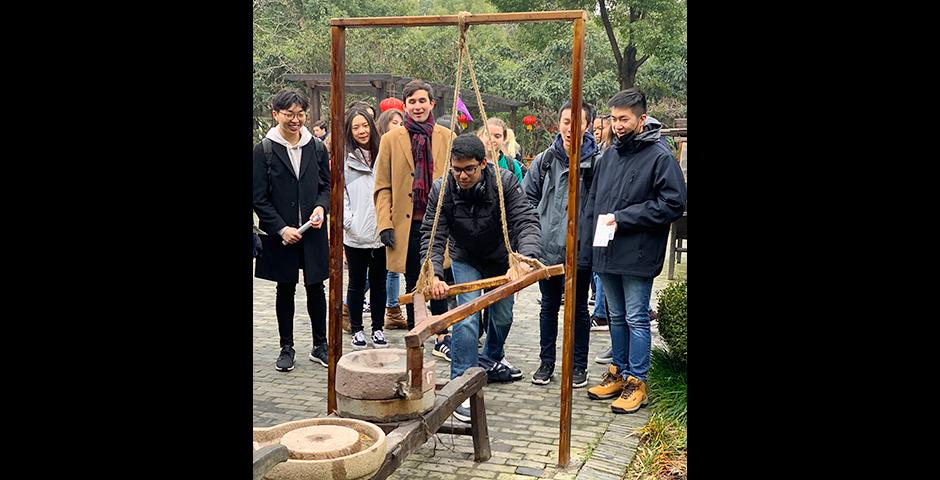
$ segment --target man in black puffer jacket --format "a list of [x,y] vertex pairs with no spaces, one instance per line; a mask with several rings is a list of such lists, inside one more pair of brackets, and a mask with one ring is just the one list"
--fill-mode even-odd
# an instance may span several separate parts
[[[504,241],[498,192],[495,175],[501,175],[509,236],[513,250],[527,257],[538,258],[540,239],[539,219],[512,172],[487,164],[483,143],[473,133],[457,136],[452,145],[451,171],[442,179],[435,180],[429,193],[427,209],[421,229],[421,258],[428,251],[433,223],[443,179],[448,182],[442,202],[436,235],[430,257],[435,273],[432,289],[432,298],[439,299],[446,297],[448,285],[443,280],[444,249],[448,242],[454,280],[458,284],[506,274],[508,267],[508,254]],[[477,350],[479,311],[454,325],[451,355],[451,379],[463,374],[466,369],[478,365],[480,355]],[[482,353],[485,358],[497,363],[503,359],[505,341],[512,323],[513,296],[509,296],[487,308],[487,334]],[[469,401],[456,408],[454,415],[457,419],[465,422],[470,420]],[[480,291],[458,295],[458,304],[466,303],[480,296]]]
[[593,234],[599,220],[615,229],[613,238],[603,245],[584,249],[583,254],[592,257],[591,265],[603,283],[608,308],[613,359],[600,384],[587,390],[591,399],[617,398],[610,407],[616,413],[632,413],[648,403],[646,384],[650,363],[651,340],[649,306],[653,280],[662,270],[670,224],[680,218],[686,206],[686,186],[678,163],[669,149],[660,140],[660,124],[646,123],[646,98],[639,90],[632,88],[617,93],[610,100],[612,126],[616,137],[612,145],[597,162],[591,190],[584,208],[585,218],[584,226]]

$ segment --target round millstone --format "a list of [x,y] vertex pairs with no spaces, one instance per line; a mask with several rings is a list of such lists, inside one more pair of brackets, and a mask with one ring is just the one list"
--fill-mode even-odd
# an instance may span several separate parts
[[434,407],[436,396],[433,390],[424,392],[422,399],[410,399],[368,400],[349,398],[337,392],[336,396],[337,404],[337,412],[341,417],[357,419],[371,422],[384,423],[399,422],[409,420],[429,411]]
[[[407,382],[407,351],[403,349],[371,349],[351,352],[344,354],[337,363],[335,387],[336,392],[352,399],[373,400],[399,399],[399,382]],[[423,367],[423,391],[432,390],[435,382],[434,373],[435,362],[425,360]]]
[[354,429],[337,425],[317,425],[293,430],[284,434],[279,442],[289,449],[289,458],[303,460],[312,460],[333,459],[347,456],[359,452],[361,448],[360,433]]

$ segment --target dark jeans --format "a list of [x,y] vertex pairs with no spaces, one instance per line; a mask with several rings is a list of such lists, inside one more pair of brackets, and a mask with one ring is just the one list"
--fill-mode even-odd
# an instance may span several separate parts
[[[281,347],[289,346],[293,347],[293,319],[295,311],[294,302],[296,283],[282,283],[278,282],[276,288],[276,313]],[[307,297],[307,311],[311,320],[314,346],[327,345],[326,332],[326,301],[323,281],[305,285]]]
[[[555,363],[556,341],[558,334],[558,320],[565,280],[565,276],[555,276],[538,282],[541,292],[540,329],[540,360],[544,362]],[[574,368],[587,369],[588,350],[590,327],[590,320],[587,303],[592,275],[592,271],[579,269],[577,273],[574,328]]]
[[[406,285],[406,293],[413,291],[415,287],[420,273],[421,265],[423,259],[420,255],[421,234],[420,227],[422,222],[418,221],[412,221],[406,260],[406,269],[405,273]],[[430,300],[430,311],[432,315],[438,315],[448,311],[447,299],[441,300]],[[414,306],[413,303],[406,305],[407,325],[409,330],[413,329],[415,323]],[[448,331],[445,329],[437,334],[443,334]]]
[[366,249],[356,248],[344,245],[348,266],[347,302],[352,333],[363,331],[363,307],[366,285],[366,277],[368,276],[371,309],[372,331],[382,330],[384,326],[384,309],[379,307],[385,303],[386,289],[386,258],[385,247],[373,249]]

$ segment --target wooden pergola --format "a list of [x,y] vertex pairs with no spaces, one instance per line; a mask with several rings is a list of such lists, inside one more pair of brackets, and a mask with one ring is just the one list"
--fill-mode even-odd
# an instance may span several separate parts
[[[382,99],[389,97],[399,98],[404,85],[415,77],[404,77],[387,74],[368,73],[345,75],[345,93],[354,93],[372,95],[375,99],[375,109]],[[303,82],[307,88],[308,95],[311,100],[311,121],[320,120],[322,112],[321,94],[329,94],[332,88],[331,74],[285,74],[285,80]],[[488,112],[509,112],[509,126],[515,130],[519,129],[517,111],[524,103],[495,95],[480,93]],[[435,90],[435,107],[433,111],[435,118],[444,118],[446,113],[445,109],[452,105],[454,86],[440,83],[428,82]],[[474,93],[470,90],[461,90],[461,97],[475,119],[479,119],[479,112],[474,100]]]
[[[584,57],[584,32],[587,13],[582,10],[501,13],[497,14],[349,18],[331,19],[331,112],[345,112],[345,88],[347,81],[345,58],[346,28],[451,26],[554,21],[573,22],[573,34],[571,101],[573,111],[581,110]],[[329,323],[327,410],[331,414],[336,411],[336,363],[342,355],[343,345],[341,323],[342,290],[343,212],[344,169],[345,155],[335,155],[331,163],[332,185],[330,225],[330,270],[328,311]],[[570,460],[574,323],[576,302],[570,301],[564,304],[564,326],[562,358],[561,406],[560,410],[558,465],[565,468]],[[577,271],[577,249],[579,162],[571,162],[568,179],[568,209],[565,265],[565,297],[574,300]],[[424,322],[424,329],[417,325],[406,337],[411,388],[421,385],[421,350],[424,341],[417,332],[427,328],[433,321]],[[456,315],[468,315],[518,290],[520,280],[502,286],[448,313],[452,321]],[[343,115],[331,115],[331,152],[343,152],[345,143]],[[569,152],[570,158],[578,158],[581,142],[580,122],[572,125],[572,139]],[[417,293],[415,307],[423,306],[424,295]],[[372,84],[373,91],[378,94],[381,88]],[[445,318],[437,317],[437,322],[449,322]],[[463,93],[465,99],[476,98]],[[541,273],[533,271],[525,277]],[[441,88],[442,95],[448,88]],[[437,101],[437,105],[449,103]],[[469,106],[474,102],[464,101]]]

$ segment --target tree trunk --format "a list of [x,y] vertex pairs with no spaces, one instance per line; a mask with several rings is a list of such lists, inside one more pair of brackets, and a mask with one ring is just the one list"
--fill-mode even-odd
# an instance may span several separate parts
[[620,83],[620,89],[623,90],[631,88],[635,85],[636,75],[638,69],[640,65],[636,58],[637,52],[635,45],[631,43],[624,51],[623,59],[619,67],[618,75]]

